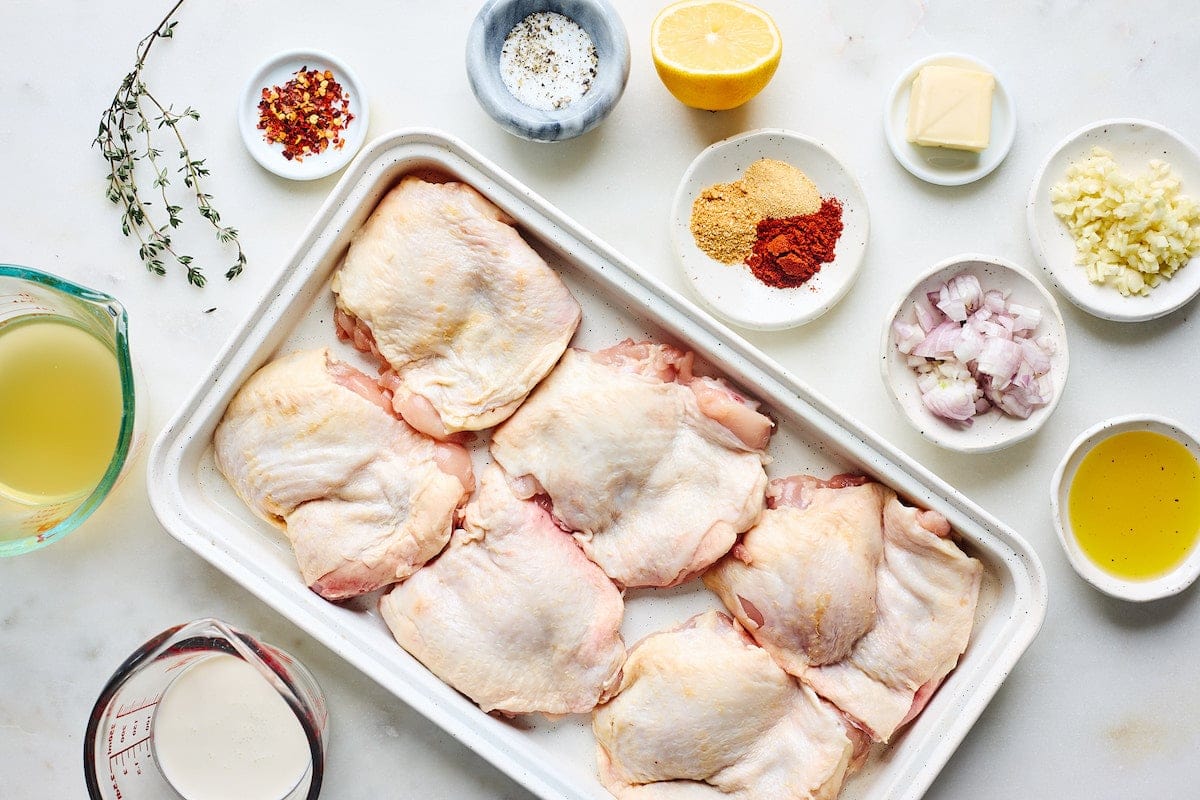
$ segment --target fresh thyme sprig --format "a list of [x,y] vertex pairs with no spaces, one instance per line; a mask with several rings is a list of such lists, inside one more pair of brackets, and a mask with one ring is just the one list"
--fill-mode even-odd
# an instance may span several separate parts
[[[235,262],[224,274],[229,280],[243,272],[246,262],[236,229],[221,224],[221,218],[201,184],[201,179],[209,175],[204,159],[193,159],[178,125],[185,120],[199,120],[200,114],[190,106],[177,113],[172,105],[164,106],[148,89],[142,78],[142,70],[149,52],[157,40],[173,37],[177,21],[171,20],[185,0],[178,0],[153,31],[138,43],[136,64],[123,80],[110,105],[102,115],[93,146],[99,146],[110,167],[106,195],[110,201],[123,207],[122,230],[125,236],[135,235],[139,243],[139,257],[150,272],[166,275],[165,257],[172,258],[186,269],[189,283],[202,288],[207,280],[201,268],[193,264],[193,258],[176,250],[170,233],[182,224],[182,206],[170,202],[167,189],[171,182],[170,166],[163,166],[163,152],[156,144],[154,132],[169,130],[168,141],[178,148],[180,165],[175,172],[183,174],[183,185],[192,191],[197,212],[213,227],[220,242],[233,245],[237,251]],[[162,211],[155,217],[151,210],[152,203],[139,188],[136,176],[138,161],[154,175],[153,188],[161,199]]]

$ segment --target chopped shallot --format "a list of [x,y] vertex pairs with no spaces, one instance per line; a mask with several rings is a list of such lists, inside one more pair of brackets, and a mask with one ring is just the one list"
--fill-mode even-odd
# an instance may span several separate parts
[[930,299],[926,297],[914,300],[914,306],[917,323],[924,332],[930,331],[936,324],[935,319],[938,314]]
[[955,276],[942,286],[937,294],[938,299],[934,305],[950,319],[956,322],[964,322],[972,312],[978,308],[983,298],[983,292],[977,277],[963,273]]
[[905,322],[901,320],[897,320],[893,328],[896,339],[897,346],[902,353],[910,354],[915,346],[921,342],[925,337],[925,333],[918,324]]
[[933,414],[961,425],[970,425],[973,417],[995,408],[1004,414],[1024,418],[1051,401],[1054,392],[1048,376],[1055,347],[1052,335],[1036,333],[1044,315],[1041,309],[1009,302],[1007,291],[983,288],[976,276],[962,272],[913,303],[915,322],[897,318],[892,325],[894,344],[916,372],[923,403]]

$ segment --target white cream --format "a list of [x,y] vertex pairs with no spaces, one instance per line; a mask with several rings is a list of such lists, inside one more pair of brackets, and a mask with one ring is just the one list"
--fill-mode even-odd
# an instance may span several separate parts
[[193,665],[171,683],[159,703],[153,722],[153,738],[156,757],[164,777],[187,800],[280,800],[304,778],[312,761],[305,732],[291,708],[255,667],[231,655],[219,654]]

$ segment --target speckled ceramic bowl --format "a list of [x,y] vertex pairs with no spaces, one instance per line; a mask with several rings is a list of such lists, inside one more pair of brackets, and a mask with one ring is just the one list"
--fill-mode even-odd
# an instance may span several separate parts
[[[1068,343],[1064,322],[1054,297],[1027,271],[1013,263],[997,257],[977,254],[963,254],[940,262],[919,276],[908,291],[894,306],[884,321],[881,345],[881,367],[883,379],[894,402],[907,421],[927,439],[947,449],[968,453],[993,452],[1033,437],[1054,412],[1063,393],[1069,368]],[[1054,346],[1049,374],[1054,393],[1049,403],[1037,409],[1026,419],[1005,415],[994,408],[973,418],[972,423],[965,427],[950,423],[936,416],[924,405],[915,372],[896,347],[893,326],[895,320],[915,321],[914,301],[960,273],[975,275],[985,289],[999,289],[1008,293],[1008,300],[1042,310],[1043,316],[1036,335],[1049,337]]]
[[1180,593],[1200,578],[1200,547],[1194,546],[1179,564],[1157,577],[1139,580],[1120,577],[1103,569],[1085,553],[1072,526],[1069,510],[1070,489],[1080,465],[1086,455],[1109,437],[1133,431],[1149,431],[1174,439],[1195,455],[1200,453],[1200,441],[1176,422],[1160,416],[1145,414],[1134,414],[1111,418],[1095,425],[1081,433],[1071,445],[1053,475],[1051,485],[1051,508],[1058,538],[1071,565],[1079,575],[1099,590],[1111,596],[1137,602],[1156,600]]
[[[734,136],[711,145],[698,155],[683,175],[672,205],[670,233],[674,248],[690,289],[713,313],[738,326],[752,330],[781,330],[805,324],[827,312],[847,294],[859,275],[869,238],[869,217],[866,197],[855,177],[822,142],[785,129],[759,129]],[[762,158],[777,159],[802,170],[823,197],[835,197],[841,201],[843,228],[836,245],[835,260],[822,265],[820,271],[800,287],[774,288],[757,279],[745,264],[727,264],[716,261],[698,247],[689,225],[694,200],[707,187],[740,179],[749,165]]]
[[[630,68],[630,54],[627,34],[618,12],[605,0],[488,0],[478,13],[468,34],[466,52],[467,72],[472,91],[483,108],[500,125],[514,135],[531,140],[550,142],[574,138],[595,127],[612,111],[624,91]],[[579,99],[558,110],[544,111],[527,106],[516,99],[504,84],[500,71],[500,53],[507,34],[528,15],[542,11],[557,12],[573,20],[592,38],[598,57],[597,75],[588,91]]]
[[[246,83],[239,101],[237,120],[243,143],[252,157],[265,169],[279,176],[294,180],[315,180],[334,174],[350,162],[366,140],[369,123],[369,106],[363,86],[350,66],[330,53],[308,49],[296,49],[278,53],[260,66]],[[344,145],[339,148],[328,148],[322,153],[292,160],[284,159],[281,145],[268,142],[258,128],[260,96],[264,88],[285,85],[300,69],[331,70],[349,97],[349,111],[355,116],[343,134]]]
[[[1193,265],[1182,268],[1171,278],[1162,282],[1146,296],[1123,296],[1114,287],[1089,282],[1085,268],[1076,262],[1076,244],[1066,225],[1055,215],[1050,197],[1051,186],[1064,179],[1069,167],[1087,157],[1093,146],[1100,146],[1112,153],[1122,172],[1132,177],[1145,171],[1149,160],[1162,158],[1182,181],[1182,193],[1195,197],[1200,190],[1200,151],[1179,134],[1154,122],[1138,119],[1112,119],[1096,122],[1074,132],[1061,142],[1046,160],[1032,186],[1027,204],[1027,219],[1029,238],[1034,251],[1054,287],[1078,307],[1099,318],[1120,322],[1137,322],[1160,318],[1183,307],[1200,293],[1200,271]],[[1193,257],[1188,263],[1200,263],[1200,258]]]

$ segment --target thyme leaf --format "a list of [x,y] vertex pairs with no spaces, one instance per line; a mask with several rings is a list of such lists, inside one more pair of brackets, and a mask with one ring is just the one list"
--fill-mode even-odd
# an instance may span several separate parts
[[[141,76],[147,57],[156,40],[173,38],[178,21],[173,18],[185,0],[177,0],[159,24],[137,44],[137,61],[121,82],[108,108],[102,113],[97,134],[91,145],[99,148],[109,167],[105,194],[109,201],[122,208],[121,227],[123,235],[137,237],[139,258],[148,271],[159,276],[167,274],[164,257],[185,268],[188,283],[202,288],[207,280],[201,268],[193,264],[193,258],[174,249],[170,233],[184,222],[182,206],[171,202],[168,192],[173,174],[182,174],[184,187],[190,191],[196,211],[214,230],[217,240],[236,249],[235,263],[224,274],[230,280],[243,272],[246,260],[235,228],[221,224],[220,215],[211,203],[212,195],[204,191],[201,179],[210,175],[205,159],[193,159],[180,129],[180,122],[200,120],[200,113],[190,106],[178,112],[169,104],[164,106],[149,90]],[[135,177],[139,161],[154,176],[150,194],[157,194],[161,202],[161,209],[145,196]],[[173,171],[163,158],[163,143],[155,137],[165,137],[177,147],[179,166]]]

